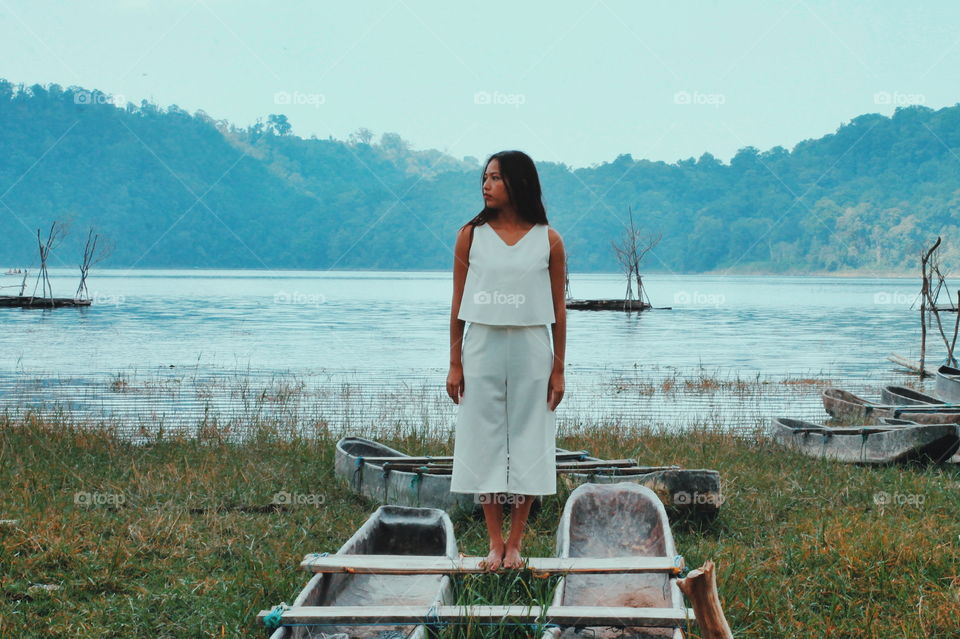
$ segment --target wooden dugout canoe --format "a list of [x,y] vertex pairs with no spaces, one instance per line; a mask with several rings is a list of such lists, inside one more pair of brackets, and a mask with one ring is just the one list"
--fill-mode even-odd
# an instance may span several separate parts
[[[378,442],[360,437],[344,437],[336,444],[335,459],[335,473],[346,480],[355,492],[380,503],[422,507],[437,508],[450,512],[459,509],[471,511],[479,507],[474,495],[465,493],[452,493],[450,489],[451,475],[441,471],[431,472],[427,465],[424,471],[391,470],[384,472],[382,458],[395,458],[400,461],[411,456]],[[377,458],[368,462],[370,457]]]
[[[681,517],[691,515],[707,518],[712,518],[717,515],[723,502],[720,473],[716,470],[704,469],[688,469],[675,467],[655,470],[650,472],[634,473],[627,469],[597,470],[564,475],[563,480],[571,488],[588,483],[597,484],[611,484],[623,482],[635,483],[651,489],[659,498],[670,514]],[[587,456],[585,460],[596,459]]]
[[[564,507],[557,530],[556,553],[557,557],[619,557],[630,556],[675,557],[677,553],[664,506],[658,496],[648,488],[633,483],[583,484],[571,493]],[[607,574],[573,574],[561,578],[551,606],[655,607],[684,610],[683,598],[673,575],[662,573]],[[683,634],[679,628],[560,627],[548,629],[541,639],[612,639],[622,637],[633,639],[683,639]]]
[[774,419],[771,436],[778,443],[808,456],[852,463],[879,465],[914,461],[939,463],[948,460],[960,447],[960,430],[956,424],[929,424],[903,425],[884,424],[845,428],[832,428],[809,422],[785,418]]
[[[926,394],[916,390],[901,386],[888,385],[881,388],[881,403],[889,405],[943,405],[952,403],[937,397]],[[960,408],[960,403],[952,407]]]
[[944,365],[938,368],[936,375],[935,389],[938,396],[949,402],[960,402],[960,369]]
[[[412,574],[408,575],[320,573],[313,576],[294,600],[293,606],[429,606],[454,603],[450,576],[443,574]],[[455,559],[459,556],[451,519],[443,510],[381,505],[339,550],[337,554],[435,555]],[[337,626],[324,624],[278,627],[269,639],[306,639],[344,633],[348,639],[427,639],[426,627],[422,625]]]
[[[414,457],[376,441],[360,437],[345,437],[337,442],[335,454],[335,474],[343,478],[355,492],[382,504],[391,504],[442,509],[452,513],[459,510],[470,512],[481,510],[481,503],[474,494],[450,492],[451,475],[449,464],[453,458],[446,456],[422,456]],[[586,451],[569,451],[557,449],[557,463],[567,462],[574,463],[584,461]],[[432,460],[441,461],[445,464],[433,464]]]
[[836,388],[829,388],[822,391],[822,399],[825,410],[834,418],[844,421],[864,423],[869,420],[874,421],[887,417],[909,420],[924,424],[960,423],[960,406],[954,407],[949,406],[901,405],[882,404],[870,402],[852,393]]
[[[335,455],[335,473],[346,480],[353,490],[379,503],[438,508],[453,512],[457,510],[475,511],[480,509],[480,503],[473,494],[450,492],[450,467],[432,466],[428,460],[449,460],[449,457],[413,457],[376,441],[359,437],[344,437],[337,444]],[[692,470],[671,466],[647,467],[621,464],[622,459],[611,463],[615,468],[588,468],[581,471],[575,468],[576,464],[594,465],[608,463],[581,451],[572,451],[556,448],[558,466],[572,466],[562,471],[563,480],[570,489],[584,483],[612,483],[628,481],[644,485],[656,492],[671,513],[679,515],[692,514],[711,518],[718,513],[722,500],[719,471],[711,470]],[[405,465],[404,458],[424,463],[415,471]]]
[[[941,398],[925,394],[915,390],[902,387],[888,386],[882,390],[882,400],[886,403],[898,403],[918,405],[936,405],[946,403]],[[881,422],[886,424],[895,425],[917,425],[916,421],[893,418],[882,418]],[[960,450],[948,460],[948,463],[955,463],[960,464]]]

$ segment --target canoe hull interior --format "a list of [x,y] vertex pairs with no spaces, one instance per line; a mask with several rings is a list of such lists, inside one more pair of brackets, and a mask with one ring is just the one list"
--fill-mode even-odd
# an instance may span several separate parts
[[891,405],[931,405],[948,403],[947,400],[904,387],[898,386],[885,386],[881,391],[881,403]]
[[[446,575],[381,575],[359,574],[318,574],[312,577],[294,601],[293,606],[429,605],[452,603],[451,579]],[[448,516],[442,510],[381,505],[340,549],[337,554],[374,554],[459,556],[452,524]],[[352,626],[312,625],[284,627],[274,632],[270,639],[305,639],[344,632],[350,639],[395,639],[400,636],[409,639],[427,639],[425,626]]]
[[642,475],[624,476],[601,473],[577,473],[563,476],[562,480],[571,488],[586,484],[614,484],[626,482],[647,487],[657,495],[669,513],[676,517],[693,516],[704,518],[712,518],[718,515],[723,501],[720,474],[717,470],[701,469],[670,469]]
[[[676,556],[676,550],[665,508],[653,490],[634,483],[610,484],[584,484],[575,489],[568,498],[557,531],[557,557]],[[570,574],[561,579],[553,600],[553,606],[570,605],[683,608],[683,599],[674,577],[663,573],[637,573],[633,574]],[[676,628],[616,628],[594,627],[578,629],[572,628],[551,629],[543,638],[582,639],[625,637],[636,639],[680,639],[684,635]]]

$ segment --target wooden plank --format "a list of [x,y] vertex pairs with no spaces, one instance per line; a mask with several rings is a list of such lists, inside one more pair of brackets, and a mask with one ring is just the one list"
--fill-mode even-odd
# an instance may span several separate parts
[[384,471],[419,472],[432,474],[447,475],[452,473],[452,466],[444,465],[440,465],[436,466],[432,465],[413,463],[396,463],[388,462],[381,465]]
[[[613,466],[601,465],[596,463],[584,466],[572,465],[558,463],[555,471],[562,474],[575,473],[598,473],[632,475],[644,474],[666,470],[676,470],[681,467],[675,465],[669,466]],[[385,463],[382,467],[383,471],[414,472],[436,475],[452,475],[452,466],[447,465],[394,463]]]
[[[515,605],[475,606],[455,606],[445,605],[431,608],[420,606],[298,606],[282,611],[280,625],[309,624],[368,623],[422,624],[432,621],[447,622],[468,619],[474,622],[501,622],[508,619],[516,622],[529,623],[539,620],[564,626],[661,627],[672,627],[696,620],[692,608],[647,608],[580,606],[560,606],[548,608],[545,613],[538,607]],[[264,610],[257,615],[261,623],[272,611]]]
[[[448,462],[452,463],[454,457],[448,456],[362,456],[364,462],[379,464],[386,462],[390,462],[416,464],[441,463]],[[581,457],[589,455],[588,451],[583,450],[579,451],[568,451],[556,453],[556,459],[578,459]]]
[[581,469],[585,469],[599,467],[632,467],[637,465],[636,459],[618,459],[616,460],[597,460],[573,462],[562,462],[557,464],[558,467]]
[[913,404],[885,405],[874,405],[870,404],[871,408],[894,411],[898,414],[907,413],[916,413],[954,415],[960,413],[960,404],[937,404],[933,405]]
[[629,475],[646,474],[654,472],[670,470],[680,470],[680,466],[674,465],[668,466],[636,466],[608,468],[575,468],[567,469],[558,467],[558,472],[574,472],[584,474],[600,474],[623,475]]
[[[315,553],[306,556],[301,563],[301,568],[309,572],[368,574],[458,574],[487,572],[480,564],[482,557],[462,557],[453,559],[441,556],[361,555],[334,555],[322,556]],[[626,556],[626,557],[583,558],[531,557],[526,559],[528,569],[540,573],[643,573],[652,572],[679,574],[683,566],[683,558]]]
[[792,432],[797,434],[808,433],[814,433],[828,435],[844,435],[867,434],[881,433],[902,430],[913,426],[914,425],[897,426],[896,425],[889,427],[857,428],[803,428],[791,429]]

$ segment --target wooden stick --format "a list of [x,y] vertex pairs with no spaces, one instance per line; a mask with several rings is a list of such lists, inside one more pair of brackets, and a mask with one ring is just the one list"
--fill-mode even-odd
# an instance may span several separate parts
[[[935,374],[934,370],[929,368],[921,370],[919,362],[915,362],[895,353],[892,353],[886,358],[890,361],[911,371],[919,373],[923,375],[931,376]],[[958,318],[960,318],[960,314],[958,314]]]
[[954,350],[956,345],[958,334],[960,331],[960,290],[958,290],[958,308],[952,340],[948,352],[948,362],[951,366],[955,366],[957,362],[956,358],[954,356]]
[[[538,606],[509,605],[421,606],[372,606],[296,606],[283,611],[280,621],[280,625],[311,624],[363,623],[428,624],[432,621],[447,622],[468,619],[472,622],[503,622],[508,619],[523,623],[546,622],[567,626],[674,627],[688,621],[696,621],[693,610],[685,608],[651,608],[583,606],[553,606],[544,611]],[[264,610],[257,615],[261,623],[272,611]]]
[[558,467],[586,469],[601,467],[635,467],[638,462],[634,459],[619,459],[615,460],[604,460],[568,462],[557,463]]
[[960,412],[960,403],[926,404],[883,404],[865,403],[863,406],[874,409],[889,410],[896,410],[900,412],[916,412],[937,413],[942,412],[947,414],[951,414]]
[[722,610],[716,584],[715,566],[713,561],[707,560],[700,568],[692,570],[686,578],[677,580],[677,584],[681,591],[690,599],[703,639],[733,639],[733,635]]
[[[452,462],[453,456],[427,456],[362,456],[363,461],[367,463],[379,464],[389,462],[417,464]],[[589,455],[589,451],[567,451],[556,453],[556,459],[578,459],[581,457]]]
[[925,310],[929,288],[929,281],[927,273],[927,264],[932,254],[939,246],[941,242],[939,235],[936,242],[925,254],[921,254],[922,283],[921,292],[921,303],[920,312],[921,326],[920,375],[923,379],[925,368],[926,334],[926,325]]
[[[482,573],[487,571],[481,565],[483,557],[459,557],[400,555],[335,555],[321,556],[315,553],[305,557],[301,564],[302,569],[316,573],[387,574],[449,574]],[[583,558],[531,557],[526,559],[525,567],[538,573],[550,574],[558,573],[658,573],[679,574],[683,566],[683,558],[625,556],[627,557]]]
[[909,425],[892,425],[888,427],[858,428],[804,428],[792,429],[792,432],[797,434],[810,433],[816,433],[834,435],[844,435],[867,434],[895,431],[914,426],[914,423]]
[[626,476],[643,474],[647,474],[655,472],[673,470],[681,470],[680,466],[674,465],[669,466],[641,466],[587,469],[571,469],[569,470],[558,467],[558,473],[575,472],[580,474],[601,475],[619,475]]
[[[559,474],[575,474],[633,476],[668,470],[680,470],[680,466],[660,466],[644,467],[636,466],[614,467],[590,467],[584,468],[567,466],[558,464],[555,471]],[[452,475],[452,466],[443,465],[401,464],[387,463],[382,466],[383,471],[412,472],[431,475]]]

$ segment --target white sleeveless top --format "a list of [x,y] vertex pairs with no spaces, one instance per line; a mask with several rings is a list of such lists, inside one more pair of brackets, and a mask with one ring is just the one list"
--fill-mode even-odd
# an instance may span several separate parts
[[469,254],[469,264],[458,319],[482,324],[527,326],[551,324],[555,322],[551,283],[548,269],[550,248],[547,224],[536,224],[514,245],[507,245],[486,222],[474,228],[474,235]]

